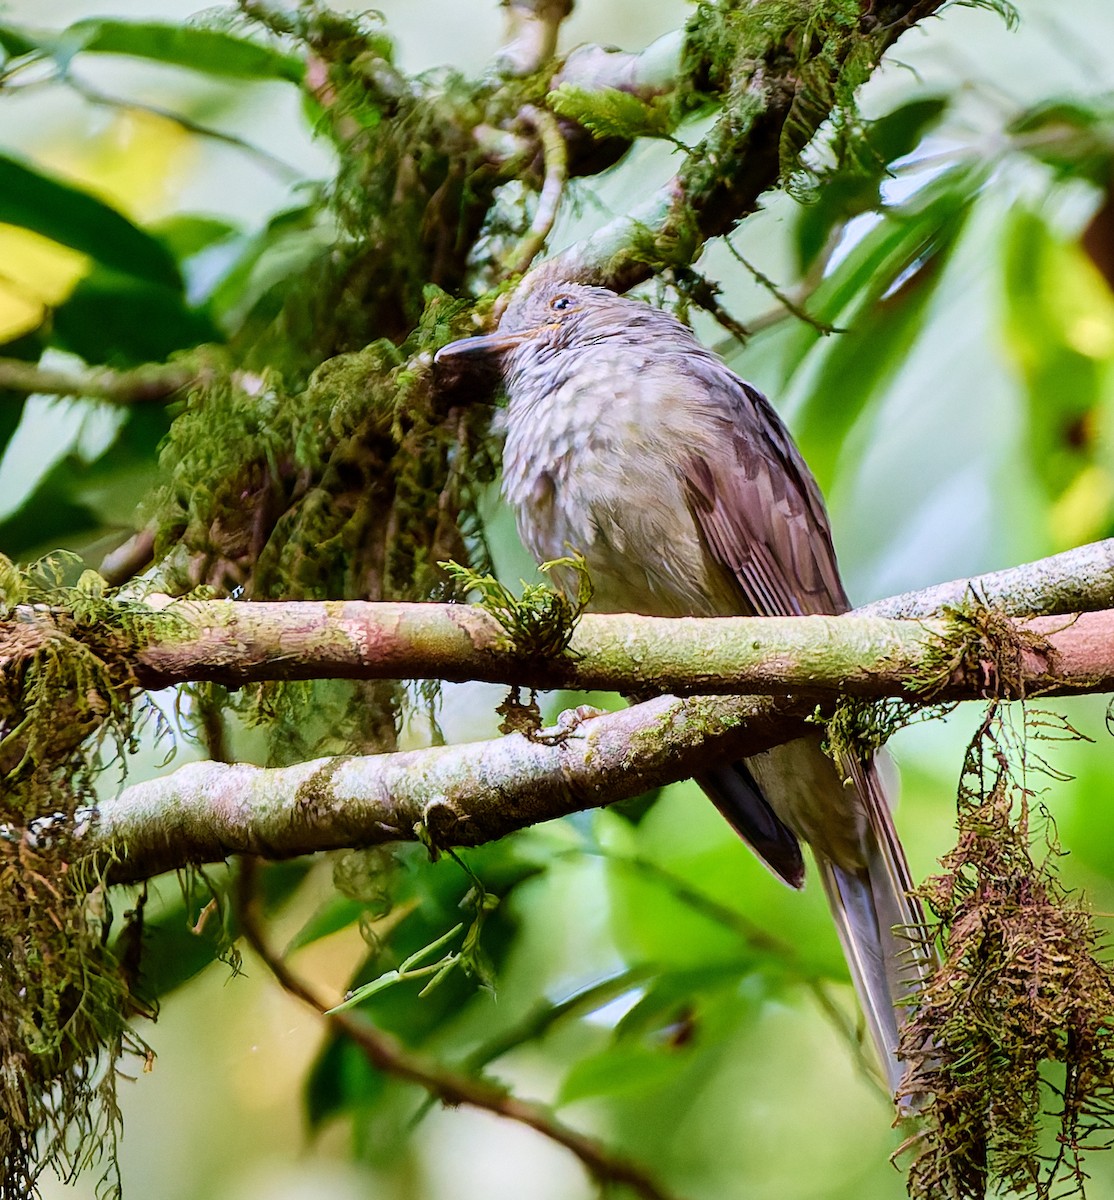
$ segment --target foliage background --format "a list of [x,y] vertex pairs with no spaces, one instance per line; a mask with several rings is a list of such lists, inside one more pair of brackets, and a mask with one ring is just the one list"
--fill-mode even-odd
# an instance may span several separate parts
[[[960,214],[897,282],[865,255],[879,218],[853,219],[831,264],[857,299],[830,317],[852,331],[825,340],[794,320],[773,323],[745,348],[724,345],[734,367],[769,393],[787,416],[828,494],[845,576],[857,601],[1026,560],[1111,532],[1114,297],[1079,239],[1102,207],[1111,163],[1114,15],[1102,0],[1075,4],[1069,17],[1054,0],[1024,0],[1016,33],[989,12],[957,8],[910,34],[862,96],[866,115],[882,115],[917,97],[946,97],[949,107],[883,192],[915,213],[928,187]],[[685,1196],[889,1200],[903,1194],[886,1103],[860,1076],[848,1048],[781,960],[754,953],[731,924],[741,915],[795,944],[804,973],[833,979],[840,1004],[853,1011],[837,946],[818,891],[792,896],[759,868],[692,786],[672,787],[639,824],[607,811],[528,833],[468,858],[496,878],[523,875],[489,937],[508,939],[496,998],[457,992],[435,1002],[392,992],[377,1017],[450,1060],[516,1023],[538,1004],[650,962],[666,982],[648,993],[633,986],[499,1060],[495,1071],[524,1094],[559,1099],[566,1119],[593,1129],[653,1166]],[[321,1047],[317,1020],[275,989],[249,960],[240,978],[218,963],[180,984],[147,1034],[159,1057],[154,1071],[125,1088],[125,1193],[171,1199],[273,1197],[579,1197],[593,1194],[574,1161],[536,1135],[469,1111],[432,1112],[404,1138],[419,1099],[398,1084],[376,1085],[347,1058],[317,1070],[310,1103],[320,1127],[307,1134],[302,1084]],[[74,69],[100,90],[172,110],[266,149],[291,171],[140,109],[89,103],[70,88],[45,83],[0,94],[0,148],[81,182],[145,226],[197,212],[235,226],[232,238],[186,264],[192,297],[201,301],[271,219],[299,197],[299,181],[330,174],[329,152],[309,135],[296,90],[283,82],[246,83],[115,56],[85,56]],[[18,423],[1,413],[0,548],[23,558],[62,544],[97,557],[151,485],[162,416],[33,397]],[[1114,910],[1114,824],[1105,805],[1114,764],[1100,702],[1077,702],[1071,718],[1098,743],[1055,746],[1054,764],[1076,778],[1055,785],[1053,804],[1070,882],[1085,889],[1099,912]],[[894,747],[903,778],[899,823],[918,877],[948,848],[957,772],[975,713],[906,731]],[[399,0],[381,5],[404,69],[484,69],[501,36],[496,5]],[[0,334],[5,342],[38,324],[38,301],[63,301],[89,264],[35,236],[0,225]],[[576,185],[577,212],[564,218],[550,245],[566,244],[672,171],[670,146],[643,142],[608,176]],[[796,284],[801,231],[839,197],[832,186],[811,209],[779,195],[733,239],[744,257],[788,289]],[[681,0],[581,4],[561,38],[639,47],[687,18]],[[1069,94],[1086,109],[1106,179],[1096,175],[1075,140],[1006,137],[1008,123],[1030,106]],[[409,853],[398,889],[438,889],[422,902],[415,946],[449,926],[465,881],[450,861],[428,871]],[[299,969],[342,991],[366,946],[351,924],[297,952]],[[724,306],[745,322],[771,310],[772,296],[720,245],[700,265],[723,285]],[[490,735],[500,689],[447,688],[440,724],[449,739]],[[334,902],[328,865],[313,868],[275,919],[289,937]],[[99,4],[9,4],[8,20],[51,27],[106,12]],[[490,530],[499,566],[511,579],[530,571],[493,497]],[[188,974],[174,883],[165,889],[168,977]],[[111,15],[185,21],[192,4],[119,1]],[[1114,1186],[1114,1163],[1094,1158],[1094,1196]],[[93,1195],[95,1176],[49,1195]],[[148,749],[131,776],[156,769],[162,751]],[[696,911],[688,887],[728,911]],[[696,313],[700,333],[715,342],[723,331]],[[978,181],[955,174],[960,167],[991,172]]]

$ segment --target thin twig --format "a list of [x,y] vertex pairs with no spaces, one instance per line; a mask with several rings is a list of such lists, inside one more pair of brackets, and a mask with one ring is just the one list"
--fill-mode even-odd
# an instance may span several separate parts
[[246,857],[240,863],[236,895],[239,922],[245,939],[283,989],[317,1011],[332,1027],[360,1049],[375,1069],[417,1085],[448,1107],[466,1104],[530,1127],[573,1153],[600,1184],[623,1184],[645,1200],[675,1200],[641,1168],[593,1139],[559,1122],[545,1106],[517,1098],[503,1088],[484,1079],[460,1074],[438,1063],[415,1054],[356,1012],[336,1010],[272,951],[262,931],[260,907],[256,887],[257,861]]
[[682,294],[698,306],[706,311],[734,338],[744,347],[749,341],[752,331],[733,316],[723,307],[718,298],[720,288],[705,277],[691,268],[675,267],[672,272],[675,285]]
[[136,99],[116,96],[105,92],[68,72],[59,78],[91,104],[102,106],[140,111],[172,122],[187,132],[226,144],[252,156],[267,170],[286,183],[300,181],[305,177],[303,171],[241,137],[198,122],[182,113],[165,107]]
[[743,257],[726,234],[722,240],[731,254],[754,278],[759,284],[772,294],[785,309],[794,316],[810,325],[826,336],[841,331],[834,325],[821,321],[796,302],[769,277]]
[[555,114],[533,105],[525,105],[521,112],[522,118],[533,126],[540,139],[543,156],[545,175],[535,214],[529,231],[520,244],[509,274],[519,274],[526,271],[543,248],[553,227],[568,178],[568,163],[566,143]]
[[105,556],[99,569],[101,574],[110,586],[118,587],[134,578],[152,561],[156,531],[153,524],[136,532],[121,545]]
[[146,365],[127,371],[118,371],[107,368],[72,370],[47,367],[12,358],[0,358],[0,390],[24,395],[39,394],[67,397],[88,397],[123,406],[167,400],[198,377],[197,367],[182,364]]

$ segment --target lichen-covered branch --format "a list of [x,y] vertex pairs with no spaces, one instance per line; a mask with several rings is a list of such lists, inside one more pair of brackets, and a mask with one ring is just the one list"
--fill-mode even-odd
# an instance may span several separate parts
[[[718,120],[673,177],[651,197],[537,269],[548,277],[576,278],[625,291],[666,265],[691,265],[705,240],[728,232],[757,206],[760,196],[783,180],[787,168],[849,93],[868,76],[900,34],[943,6],[944,0],[910,0],[889,4],[862,3],[857,30],[847,22],[847,5],[815,5],[810,18],[811,38],[803,39],[796,17],[779,28],[771,5],[768,19],[755,5],[742,5],[722,18],[710,36],[723,48],[732,31],[738,32],[737,62],[750,63],[749,78],[731,78]],[[700,60],[704,49],[698,22],[691,25],[684,55],[690,68]],[[712,63],[705,72],[713,89],[723,83],[721,69]],[[688,85],[700,89],[700,69]]]
[[[177,603],[164,634],[127,657],[138,683],[152,690],[192,681],[216,682],[234,688],[253,682],[321,678],[478,680],[533,688],[718,694],[798,692],[814,696],[917,697],[956,637],[955,622],[948,617],[912,621],[866,616],[779,618],[660,618],[626,614],[582,616],[565,655],[543,659],[528,646],[515,648],[496,621],[480,607],[457,605],[327,602],[255,603],[211,601]],[[1014,636],[1039,638],[1044,649],[1030,653],[1018,683],[1029,695],[1105,690],[1114,684],[1114,610],[1015,622]],[[25,619],[6,637],[0,632],[0,664],[36,652],[44,626],[65,621],[22,610]],[[975,666],[959,663],[933,684],[936,698],[971,699],[984,684]]]
[[[493,616],[479,606],[346,601],[261,603],[222,601],[182,601],[170,604],[164,621],[144,621],[132,644],[123,635],[101,647],[143,687],[156,689],[194,681],[216,682],[234,688],[259,681],[321,678],[478,680],[542,688],[763,694],[792,691],[820,696],[919,696],[957,636],[956,621],[944,609],[985,606],[1017,619],[1013,634],[1047,641],[1043,654],[1030,651],[1018,682],[1031,694],[1103,689],[1114,676],[1114,611],[1114,580],[1114,540],[1107,540],[1009,570],[945,584],[874,603],[842,617],[670,619],[621,614],[581,616],[564,655],[542,655],[510,638]],[[24,603],[0,629],[0,663],[29,659],[53,633],[82,637],[66,613]],[[961,698],[975,694],[982,683],[975,667],[961,663],[933,683],[937,697]]]
[[859,614],[901,618],[919,618],[938,613],[946,606],[961,606],[972,601],[999,609],[1008,615],[1059,614],[1097,610],[1114,606],[1114,538],[1108,538],[1029,563],[982,575],[960,579],[873,602],[856,610]]
[[[415,673],[419,657],[449,678],[482,677],[545,684],[644,687],[646,678],[720,687],[700,654],[709,655],[735,688],[797,689],[791,696],[664,696],[615,714],[575,714],[550,735],[531,739],[517,733],[495,741],[385,755],[320,759],[277,770],[202,762],[130,788],[103,804],[86,845],[114,860],[113,878],[134,879],[241,851],[280,858],[321,850],[421,837],[438,845],[477,844],[521,827],[611,802],[689,776],[713,759],[745,756],[800,735],[825,681],[839,691],[832,669],[838,663],[846,693],[916,696],[928,701],[1114,688],[1114,610],[1015,621],[978,607],[937,620],[904,622],[871,617],[665,621],[619,615],[581,618],[567,664],[533,665],[505,645],[493,617],[468,606],[327,604],[255,605],[215,603],[175,605],[181,617],[175,639],[148,645],[135,665],[137,678],[153,687],[190,677],[229,681],[360,672]],[[1035,609],[1058,606],[1067,593],[1077,600],[1110,599],[1109,542],[980,579],[980,592],[1010,609],[1026,596]],[[1090,565],[1090,585],[1066,593],[1062,573]],[[921,607],[934,595],[955,598],[955,584],[918,594]],[[43,617],[33,613],[11,629],[27,635]],[[1043,578],[1046,590],[1037,594],[1028,584]],[[782,644],[754,634],[777,632]]]
[[[714,760],[745,756],[800,735],[816,699],[708,696],[662,697],[617,713],[569,716],[564,726],[535,740],[516,733],[494,741],[371,756],[327,758],[278,769],[210,763],[191,764],[165,777],[132,786],[102,805],[89,847],[117,855],[112,877],[133,880],[195,862],[246,852],[279,859],[322,850],[422,837],[437,845],[472,845],[496,838],[516,829],[605,804],[687,777]],[[931,663],[939,677],[921,677],[934,700],[978,695],[992,688],[1018,692],[1021,679],[1000,679],[996,646],[985,651],[957,646],[953,660],[936,653]],[[1077,671],[1076,654],[1088,663],[1093,644],[1110,660],[1114,614],[1103,613],[1065,625],[1059,617],[1040,619],[1050,640],[1079,627],[1088,633],[1065,655],[1025,642],[1016,662],[1032,659],[1041,688],[1054,688],[1053,670]],[[1078,691],[1114,687],[1114,668],[1101,678],[1079,679]],[[962,694],[951,679],[961,672],[969,674]]]
[[112,858],[108,873],[116,881],[139,880],[193,862],[215,861],[239,852],[280,859],[317,851],[421,838],[437,846],[478,845],[520,828],[619,800],[693,774],[713,759],[751,754],[803,732],[811,704],[738,697],[659,698],[613,714],[571,714],[550,735],[532,739],[516,733],[497,740],[379,755],[325,758],[276,769],[205,762],[189,764],[162,778],[133,785],[102,804],[85,842],[88,851]]

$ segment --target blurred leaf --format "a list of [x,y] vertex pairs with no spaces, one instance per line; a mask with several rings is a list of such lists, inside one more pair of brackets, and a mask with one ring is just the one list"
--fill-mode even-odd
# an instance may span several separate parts
[[565,1078],[558,1093],[557,1104],[563,1106],[577,1101],[601,1096],[614,1097],[639,1094],[669,1084],[686,1064],[684,1054],[667,1048],[617,1043],[599,1054],[583,1059],[574,1065]]
[[281,213],[272,218],[261,232],[250,239],[231,268],[212,292],[210,306],[215,318],[229,334],[240,330],[250,319],[253,325],[267,323],[280,311],[286,296],[286,282],[301,275],[334,244],[335,231],[320,224],[315,210],[308,205]]
[[31,34],[12,25],[0,24],[0,45],[8,57],[17,58],[34,52],[39,45]]
[[840,328],[819,348],[820,332],[802,323],[793,333],[783,361],[786,378],[800,369],[806,355],[815,348],[815,367],[808,377],[808,389],[794,417],[794,432],[822,491],[829,487],[847,437],[871,401],[881,395],[918,336],[949,253],[956,244],[984,177],[983,170],[964,167],[951,170],[924,187],[909,204],[889,211],[848,252],[821,283],[807,305],[817,320]]
[[725,989],[736,989],[742,980],[753,975],[754,963],[749,957],[735,962],[727,962],[667,972],[659,976],[650,983],[643,994],[616,1025],[616,1037],[622,1039],[656,1034],[699,1008],[702,998]]
[[134,21],[104,18],[90,18],[76,22],[59,32],[38,31],[9,24],[0,25],[0,41],[12,55],[22,55],[36,51],[56,61],[64,70],[76,53],[106,53],[138,57],[219,76],[243,79],[276,79],[300,83],[304,74],[304,63],[298,58],[229,32],[190,25],[175,25],[149,21]]
[[346,1038],[331,1037],[325,1044],[306,1081],[304,1099],[306,1120],[311,1130],[317,1130],[330,1119],[338,1114],[373,1108],[385,1093],[387,1080],[369,1063],[365,1054],[352,1042]]
[[869,124],[853,145],[843,152],[852,160],[844,169],[825,179],[816,200],[802,206],[795,228],[798,269],[804,274],[826,245],[833,230],[855,216],[881,207],[881,185],[890,173],[890,164],[910,154],[919,143],[928,127],[936,123],[947,109],[948,100],[941,97],[922,97],[904,104]]
[[26,560],[57,546],[77,547],[96,532],[126,528],[131,524],[136,505],[147,493],[155,479],[157,462],[156,449],[169,427],[170,416],[161,406],[139,406],[128,410],[111,444],[90,463],[73,452],[63,457],[41,477],[19,508],[0,522],[0,548],[10,557]]
[[206,313],[189,307],[179,289],[155,284],[100,267],[81,280],[67,299],[53,313],[53,330],[59,345],[91,363],[103,363],[123,367],[166,360],[176,351],[221,339],[221,334]]
[[285,953],[291,953],[359,922],[367,910],[366,903],[335,892],[326,900],[293,937],[287,945]]
[[[7,392],[0,390],[0,458],[1,460],[9,442],[22,421],[27,400],[27,396],[21,393]],[[30,362],[36,362],[43,352],[39,332],[35,331],[0,346],[0,356]]]
[[0,155],[0,221],[28,229],[87,255],[111,270],[169,289],[180,288],[181,280],[174,258],[161,241],[133,224],[119,212],[84,190],[48,175],[5,155]]
[[1011,124],[1007,130],[1016,146],[1052,168],[1061,179],[1084,178],[1103,188],[1109,185],[1114,165],[1114,103],[1109,96],[1074,96],[1053,99],[1033,107]]
[[1114,402],[1114,299],[1100,274],[1079,245],[1054,234],[1040,213],[1016,207],[1007,219],[1004,250],[1004,294],[1007,341],[1015,365],[1024,380],[1028,399],[1027,440],[1029,464],[1052,498],[1068,494],[1081,477],[1090,477],[1085,500],[1071,529],[1053,513],[1053,525],[1063,546],[1096,535],[1102,530],[1109,508],[1109,491],[1091,471],[1100,448],[1100,406]]
[[191,214],[177,214],[153,225],[152,230],[179,261],[188,258],[213,245],[237,235],[237,228],[225,221],[216,218]]

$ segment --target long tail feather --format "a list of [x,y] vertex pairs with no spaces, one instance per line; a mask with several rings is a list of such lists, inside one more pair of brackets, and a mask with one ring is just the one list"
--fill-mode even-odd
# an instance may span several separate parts
[[891,1089],[896,1092],[904,1073],[898,1054],[899,1032],[906,1004],[933,969],[933,955],[927,944],[923,911],[911,893],[911,874],[892,820],[886,792],[876,766],[855,761],[844,764],[845,783],[816,738],[798,740],[746,761],[751,777],[774,814],[811,846],[873,1043]]
[[892,1092],[897,1092],[905,1070],[897,1055],[899,1032],[905,1008],[932,969],[932,953],[927,944],[924,913],[918,900],[910,895],[912,883],[908,864],[894,827],[887,799],[876,766],[854,763],[850,772],[852,784],[864,803],[867,819],[860,843],[866,866],[858,870],[848,869],[816,852],[816,862],[859,999]]

